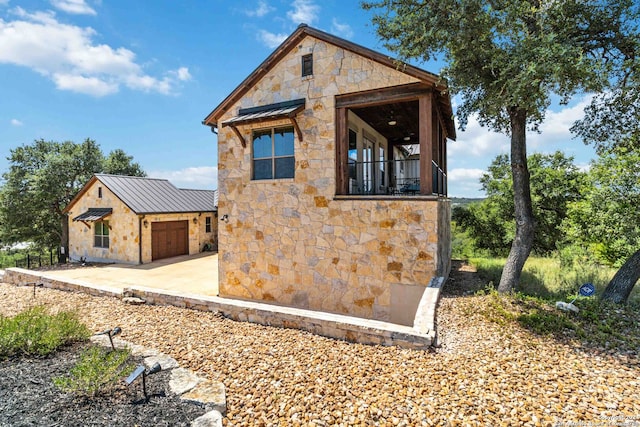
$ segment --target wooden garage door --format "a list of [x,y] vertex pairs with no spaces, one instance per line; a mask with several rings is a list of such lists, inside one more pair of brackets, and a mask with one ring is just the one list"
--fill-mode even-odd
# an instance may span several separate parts
[[188,254],[188,221],[178,221],[152,222],[152,260],[156,260],[181,255]]

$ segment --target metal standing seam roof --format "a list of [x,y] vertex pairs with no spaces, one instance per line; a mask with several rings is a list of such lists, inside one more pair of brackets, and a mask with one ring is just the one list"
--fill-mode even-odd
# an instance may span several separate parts
[[304,108],[304,104],[282,108],[274,108],[259,112],[246,114],[241,114],[227,120],[222,123],[222,126],[237,125],[241,125],[241,124],[269,119],[276,119],[278,118],[289,117],[293,114]]
[[179,189],[165,179],[161,179],[102,174],[95,174],[96,178],[112,192],[136,214],[157,213],[200,212],[217,210],[217,190],[203,190]]
[[73,218],[73,221],[98,221],[111,214],[112,214],[112,208],[89,208],[87,211]]

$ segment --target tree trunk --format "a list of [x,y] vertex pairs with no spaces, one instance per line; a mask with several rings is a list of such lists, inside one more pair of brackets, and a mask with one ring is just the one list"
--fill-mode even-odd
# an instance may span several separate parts
[[59,253],[59,263],[66,263],[69,252],[69,220],[67,215],[61,213],[60,219],[61,223],[61,227],[60,246],[58,253]]
[[533,246],[535,221],[533,215],[530,188],[530,177],[527,164],[526,143],[526,111],[514,107],[509,110],[511,129],[511,164],[513,183],[516,229],[515,235],[508,258],[504,267],[498,289],[500,293],[510,292],[519,282],[522,270]]
[[609,301],[619,304],[626,303],[631,292],[636,283],[640,278],[640,250],[638,250],[630,257],[627,260],[617,272],[607,286],[601,298],[602,300]]

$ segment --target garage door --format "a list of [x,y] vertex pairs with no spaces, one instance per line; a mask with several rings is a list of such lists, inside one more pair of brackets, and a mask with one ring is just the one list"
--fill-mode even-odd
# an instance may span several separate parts
[[188,221],[178,221],[156,222],[152,222],[152,260],[156,260],[181,255],[188,254]]

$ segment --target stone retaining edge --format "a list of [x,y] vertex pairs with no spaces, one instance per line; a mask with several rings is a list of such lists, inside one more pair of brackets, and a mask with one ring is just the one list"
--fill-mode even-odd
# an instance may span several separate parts
[[230,319],[272,326],[305,330],[315,334],[347,341],[373,345],[396,346],[413,349],[427,349],[433,344],[436,336],[435,325],[435,311],[444,278],[434,278],[425,290],[417,311],[413,327],[342,315],[255,302],[185,293],[175,291],[135,286],[122,289],[114,287],[100,286],[82,281],[69,279],[65,280],[49,277],[44,273],[18,268],[6,269],[4,281],[16,285],[24,285],[35,282],[49,288],[87,293],[94,296],[129,297],[142,298],[147,304],[168,305],[204,311],[219,312]]
[[391,323],[336,314],[241,300],[182,293],[173,291],[141,287],[130,287],[123,290],[123,296],[144,299],[148,304],[171,305],[205,311],[216,311],[231,319],[272,326],[305,330],[318,335],[364,344],[394,346],[416,349],[427,349],[432,343],[436,332],[432,329],[417,330],[413,327],[391,324]]

